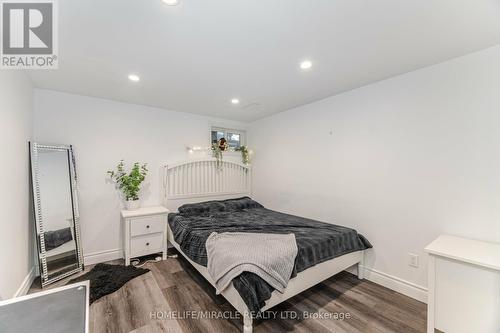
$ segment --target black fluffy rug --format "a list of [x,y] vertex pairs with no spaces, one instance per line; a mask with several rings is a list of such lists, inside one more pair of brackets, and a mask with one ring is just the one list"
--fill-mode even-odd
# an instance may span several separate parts
[[87,273],[69,281],[67,284],[70,284],[87,280],[90,280],[90,304],[91,304],[102,297],[112,293],[118,290],[126,283],[132,279],[148,272],[148,269],[137,268],[133,266],[114,265],[104,264],[101,263],[96,265]]

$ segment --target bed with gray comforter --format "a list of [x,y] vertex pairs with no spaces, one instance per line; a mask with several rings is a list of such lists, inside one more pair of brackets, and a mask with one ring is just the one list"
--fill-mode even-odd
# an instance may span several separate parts
[[[242,232],[287,234],[294,233],[298,249],[292,276],[308,268],[325,261],[353,252],[373,247],[366,238],[353,229],[269,210],[249,197],[219,201],[211,201],[184,205],[179,208],[177,213],[169,214],[168,222],[174,238],[185,255],[195,262],[206,267],[207,263],[207,253],[205,245],[208,237],[214,232],[220,233],[227,232]],[[260,277],[250,272],[244,272],[233,280],[233,284],[252,313],[258,313],[270,297],[274,289]]]

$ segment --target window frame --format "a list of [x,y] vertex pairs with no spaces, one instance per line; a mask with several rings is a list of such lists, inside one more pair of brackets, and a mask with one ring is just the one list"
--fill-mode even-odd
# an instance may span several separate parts
[[[236,134],[240,135],[240,147],[246,145],[247,139],[247,135],[246,130],[233,128],[218,126],[212,125],[211,127],[210,125],[209,138],[210,145],[211,147],[213,143],[212,140],[212,132],[215,131],[223,132],[224,134],[224,138],[229,141],[228,138],[228,133]],[[231,152],[235,152],[235,148],[230,147],[228,151]]]

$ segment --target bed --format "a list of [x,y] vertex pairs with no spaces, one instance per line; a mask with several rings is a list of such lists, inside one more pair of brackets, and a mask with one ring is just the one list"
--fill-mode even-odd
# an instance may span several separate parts
[[363,279],[364,250],[371,247],[370,243],[353,229],[303,218],[270,210],[250,198],[251,171],[249,167],[237,163],[225,161],[218,163],[214,160],[193,160],[164,166],[163,188],[166,206],[173,212],[169,216],[168,231],[168,241],[213,285],[215,285],[206,267],[207,257],[204,245],[207,238],[212,232],[294,233],[299,251],[296,258],[292,277],[283,293],[276,291],[260,278],[252,273],[244,273],[237,277],[229,287],[222,291],[222,295],[243,317],[245,333],[252,333],[252,319],[256,311],[265,311],[295,295],[334,275],[354,265],[358,266],[358,278]]

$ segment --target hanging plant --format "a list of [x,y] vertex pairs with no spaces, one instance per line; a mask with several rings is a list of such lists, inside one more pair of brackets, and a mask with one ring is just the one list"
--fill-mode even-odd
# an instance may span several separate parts
[[248,165],[250,162],[250,156],[249,151],[247,146],[240,146],[235,149],[235,151],[240,151],[242,156],[242,163],[246,165]]
[[212,150],[212,155],[216,160],[216,164],[218,169],[221,169],[222,165],[222,161],[223,157],[222,151],[218,143],[213,143],[211,148]]

